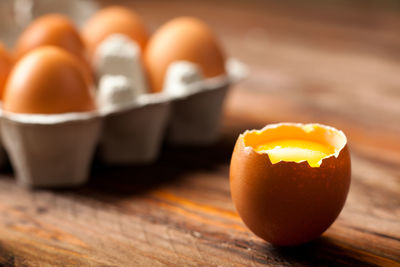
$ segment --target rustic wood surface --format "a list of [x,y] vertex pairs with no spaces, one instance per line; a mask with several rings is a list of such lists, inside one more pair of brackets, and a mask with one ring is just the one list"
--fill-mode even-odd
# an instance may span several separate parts
[[[308,265],[317,266],[400,266],[400,9],[395,2],[363,1],[319,1],[298,2],[244,1],[210,1],[193,2],[181,1],[142,1],[128,4],[137,9],[153,29],[168,19],[180,15],[194,15],[206,20],[219,35],[229,55],[237,57],[249,66],[249,77],[231,90],[226,101],[221,140],[217,145],[203,148],[165,146],[158,162],[150,166],[120,166],[108,167],[94,162],[90,183],[81,189],[61,190],[28,190],[18,186],[10,170],[2,173],[0,179],[0,265],[9,266],[215,266]],[[230,198],[228,174],[230,156],[237,135],[245,129],[262,127],[266,124],[279,121],[320,122],[337,127],[347,134],[351,150],[353,171],[351,187],[347,202],[339,218],[318,240],[296,248],[280,248],[272,246],[256,237],[246,228],[236,213]]]

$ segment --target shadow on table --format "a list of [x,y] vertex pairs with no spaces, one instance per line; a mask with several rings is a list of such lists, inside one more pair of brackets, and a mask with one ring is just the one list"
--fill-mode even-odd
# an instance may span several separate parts
[[[107,202],[121,199],[127,197],[132,197],[143,195],[149,191],[154,190],[163,186],[178,183],[186,177],[190,177],[190,174],[198,172],[207,173],[212,173],[222,166],[229,166],[229,164],[235,143],[238,135],[246,129],[258,128],[254,125],[244,124],[235,120],[227,120],[231,123],[224,125],[220,140],[216,143],[212,145],[202,146],[176,146],[164,144],[158,158],[155,162],[145,165],[105,165],[98,157],[98,152],[91,167],[90,176],[88,183],[78,188],[46,189],[58,194],[72,194],[78,196],[93,198]],[[225,177],[228,179],[228,172]]]
[[126,197],[143,195],[150,190],[153,190],[168,184],[178,183],[186,175],[195,172],[212,172],[223,165],[229,165],[234,146],[238,135],[246,129],[254,128],[255,125],[244,124],[236,121],[233,124],[231,120],[225,120],[220,140],[216,144],[205,146],[183,146],[163,145],[159,158],[153,163],[146,165],[103,165],[100,160],[96,159],[92,167],[91,173],[91,177],[87,185],[79,189],[74,189],[74,193],[86,196],[102,198],[103,195],[107,194],[107,201],[117,200]]
[[363,255],[358,255],[362,253],[349,249],[344,246],[342,246],[331,238],[326,236],[321,237],[304,245],[289,247],[278,247],[270,245],[266,243],[262,247],[260,252],[266,255],[271,256],[275,259],[281,259],[285,262],[291,265],[304,264],[308,266],[370,266],[365,264],[365,262],[360,260]]
[[100,159],[96,157],[92,165],[89,182],[81,188],[49,189],[56,193],[64,193],[93,198],[109,202],[127,197],[145,195],[148,191],[156,189],[169,184],[177,183],[185,177],[194,172],[208,172],[212,173],[223,165],[228,166],[230,161],[234,146],[238,135],[246,129],[257,128],[253,125],[244,124],[236,121],[233,123],[229,119],[230,123],[224,125],[222,134],[220,139],[216,144],[205,146],[176,146],[164,144],[161,150],[159,157],[155,162],[145,165],[106,165],[102,163]]
[[[186,174],[198,171],[212,171],[225,164],[229,164],[235,140],[228,138],[222,138],[219,142],[214,145],[208,146],[176,146],[164,145],[157,161],[147,165],[121,165],[111,166],[102,164],[100,160],[96,159],[92,167],[90,180],[84,187],[77,189],[73,189],[74,193],[92,197],[107,195],[108,201],[122,198],[134,195],[140,195],[145,194],[148,190],[153,190],[166,184],[172,184],[178,182]],[[65,192],[65,190],[55,190],[58,192]]]

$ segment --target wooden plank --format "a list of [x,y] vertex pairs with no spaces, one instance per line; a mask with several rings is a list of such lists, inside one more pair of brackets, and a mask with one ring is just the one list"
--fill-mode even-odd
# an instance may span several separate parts
[[[173,17],[184,14],[194,15],[203,18],[215,28],[228,52],[249,65],[249,77],[229,92],[223,122],[221,142],[212,147],[164,147],[158,163],[148,166],[104,166],[97,162],[93,165],[91,182],[82,188],[65,190],[27,190],[16,185],[12,172],[3,172],[0,177],[0,265],[13,266],[218,266],[304,265],[309,266],[400,266],[400,75],[400,37],[398,33],[400,19],[396,5],[385,7],[370,1],[365,5],[355,1],[348,3],[337,1],[322,4],[316,0],[300,5],[293,2],[262,1],[200,2],[174,1],[164,2],[144,1],[130,4],[140,12],[152,28]],[[229,162],[235,140],[241,131],[280,121],[319,122],[335,126],[347,133],[352,154],[352,184],[346,206],[333,226],[317,240],[303,246],[292,248],[280,248],[272,246],[256,237],[247,229],[238,216],[230,199],[229,182]]]

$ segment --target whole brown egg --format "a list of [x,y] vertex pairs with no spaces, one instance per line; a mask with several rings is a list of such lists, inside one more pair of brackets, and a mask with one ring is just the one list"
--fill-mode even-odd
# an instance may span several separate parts
[[38,18],[30,24],[20,36],[17,41],[15,48],[15,56],[17,60],[24,56],[28,52],[40,46],[44,46],[48,45],[60,47],[80,58],[86,62],[86,53],[84,45],[79,33],[74,24],[70,20],[69,18],[59,14],[49,14]]
[[51,114],[73,112],[82,112],[91,111],[96,108],[92,84],[86,68],[82,66],[81,61],[73,55],[58,47],[50,46],[43,46],[31,51],[18,61],[12,70],[6,84],[5,89],[3,103],[3,107],[5,111],[17,113]]
[[158,29],[151,38],[147,46],[145,53],[145,64],[148,74],[150,86],[153,92],[158,92],[162,91],[166,72],[171,63],[178,61],[188,61],[197,64],[205,77],[208,78],[225,74],[225,57],[216,38],[213,33],[203,21],[192,17],[179,17],[167,22]]
[[112,34],[123,34],[127,36],[137,43],[143,52],[148,40],[148,35],[147,30],[139,15],[132,10],[121,6],[109,6],[111,7],[104,8],[100,10],[92,17],[87,21],[82,30],[82,35],[87,46],[90,56],[93,56],[96,48],[102,41]]

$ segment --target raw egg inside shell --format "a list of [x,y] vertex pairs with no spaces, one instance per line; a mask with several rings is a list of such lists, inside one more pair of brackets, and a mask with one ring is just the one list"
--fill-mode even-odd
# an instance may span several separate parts
[[316,238],[324,232],[336,219],[343,207],[349,190],[351,173],[350,158],[347,146],[347,139],[343,132],[328,126],[317,124],[304,124],[282,123],[269,125],[260,130],[247,131],[238,137],[232,157],[230,169],[230,181],[232,198],[238,212],[246,225],[258,236],[275,245],[295,245],[307,242]]
[[307,161],[311,167],[319,167],[322,159],[328,155],[333,154],[334,150],[330,145],[327,145],[316,142],[296,139],[290,139],[288,140],[281,140],[268,142],[257,147],[255,150],[260,153],[265,153],[269,156],[271,163],[275,164],[280,161],[291,161],[299,163],[303,161]]

